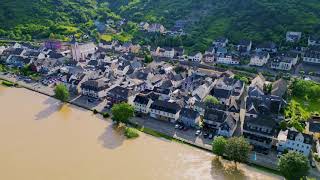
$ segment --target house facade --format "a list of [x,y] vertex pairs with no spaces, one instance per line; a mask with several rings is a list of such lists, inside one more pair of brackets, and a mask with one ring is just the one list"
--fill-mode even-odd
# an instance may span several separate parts
[[200,114],[198,112],[188,108],[182,108],[180,112],[179,119],[180,123],[181,122],[186,126],[194,128],[199,126],[199,123],[201,119],[200,118]]
[[106,96],[107,95],[107,91],[109,87],[107,83],[101,80],[90,80],[83,82],[81,86],[81,91],[82,95],[88,96],[94,98],[102,98]]
[[251,56],[249,65],[256,66],[261,66],[259,67],[263,66],[268,63],[268,61],[270,57],[269,53],[267,52],[258,52],[256,53]]
[[166,121],[171,122],[176,122],[179,118],[180,106],[177,104],[162,100],[157,100],[153,102],[150,107],[150,117],[157,119]]
[[278,136],[277,150],[282,152],[285,150],[297,152],[301,153],[308,157],[310,153],[312,147],[313,141],[313,137],[310,135],[303,133],[297,132],[296,130],[292,130],[288,129],[290,130],[282,131],[280,132]]

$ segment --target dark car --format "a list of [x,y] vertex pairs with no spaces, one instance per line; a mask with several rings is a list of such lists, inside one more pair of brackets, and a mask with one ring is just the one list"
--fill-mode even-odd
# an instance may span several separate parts
[[208,138],[209,134],[208,133],[204,133],[203,136],[204,138]]

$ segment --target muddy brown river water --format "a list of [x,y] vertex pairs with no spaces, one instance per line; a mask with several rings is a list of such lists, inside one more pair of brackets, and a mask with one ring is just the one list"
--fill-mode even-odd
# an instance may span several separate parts
[[0,87],[0,180],[7,180],[232,180],[253,179],[266,180],[281,179],[281,177],[261,171],[245,165],[240,165],[237,171],[227,162],[220,162],[210,153],[202,151],[192,147],[142,134],[136,140],[126,140],[122,133],[121,129],[114,128],[111,123],[83,109],[69,105],[62,105],[54,99],[23,89]]

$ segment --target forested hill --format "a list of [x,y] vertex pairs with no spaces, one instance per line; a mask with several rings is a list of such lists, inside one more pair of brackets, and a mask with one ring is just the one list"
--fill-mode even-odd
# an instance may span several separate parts
[[278,42],[282,40],[286,31],[301,31],[305,34],[320,34],[320,0],[0,0],[0,36],[6,35],[12,38],[31,38],[25,35],[30,35],[34,38],[39,38],[48,37],[50,33],[57,34],[68,34],[89,31],[93,34],[93,20],[103,16],[122,17],[137,23],[143,21],[163,23],[167,28],[171,28],[174,24],[176,20],[183,20],[187,22],[186,30],[190,35],[186,41],[191,46],[195,49],[204,49],[215,37],[224,35],[235,41],[245,38],[251,39],[255,41],[272,40]]
[[121,15],[129,17],[137,21],[159,21],[168,26],[172,25],[174,21],[179,19],[188,20],[192,23],[191,32],[194,37],[209,39],[218,35],[224,34],[236,40],[246,37],[256,40],[271,39],[278,41],[287,30],[300,31],[307,33],[319,33],[320,29],[320,0],[228,0],[118,0],[116,1],[108,0],[112,9]]
[[28,39],[32,37],[37,38],[43,38],[48,37],[51,32],[60,31],[66,31],[62,33],[68,33],[68,31],[77,31],[77,27],[89,22],[95,17],[97,10],[97,4],[96,0],[0,0],[0,36],[6,35],[14,39]]

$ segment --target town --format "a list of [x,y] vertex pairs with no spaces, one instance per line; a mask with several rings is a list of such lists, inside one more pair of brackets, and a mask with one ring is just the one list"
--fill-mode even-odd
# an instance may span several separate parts
[[[320,71],[318,66],[320,62],[320,38],[309,36],[307,46],[283,50],[281,46],[271,42],[256,44],[249,40],[243,40],[232,45],[226,37],[216,38],[206,52],[186,53],[182,47],[153,47],[115,41],[102,41],[97,44],[92,42],[80,43],[74,38],[68,43],[51,40],[44,41],[37,46],[24,42],[6,43],[0,46],[0,75],[1,79],[13,82],[20,82],[31,89],[51,95],[55,86],[61,84],[65,86],[71,94],[70,102],[100,112],[109,112],[113,105],[121,103],[131,104],[134,108],[136,117],[132,118],[132,122],[143,125],[160,132],[171,135],[176,138],[206,149],[211,149],[212,140],[217,136],[228,138],[235,136],[243,136],[253,147],[251,162],[275,169],[279,157],[284,153],[291,151],[299,152],[309,158],[312,167],[316,168],[316,161],[320,160],[320,145],[319,141],[320,125],[319,111],[311,114],[303,123],[302,130],[293,125],[289,125],[290,117],[283,112],[291,103],[289,97],[290,86],[295,81],[319,82]],[[288,32],[284,37],[285,41],[294,43],[301,41],[302,32]],[[164,32],[164,27],[158,24],[151,25],[140,23],[141,28],[153,32]]]

